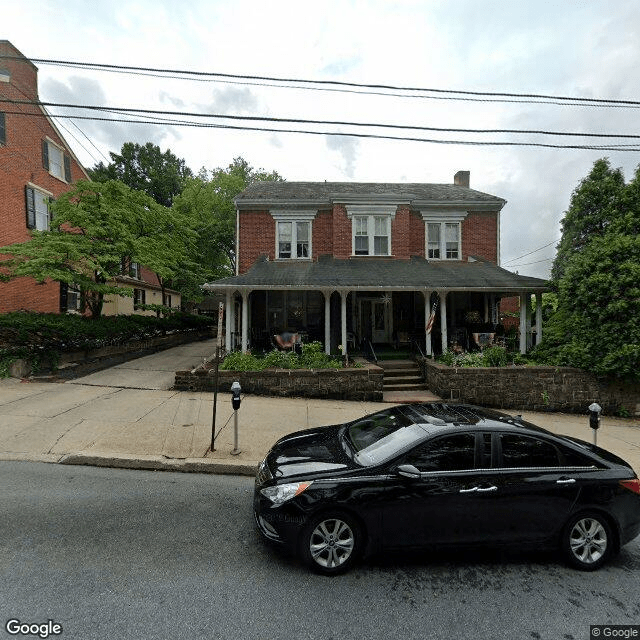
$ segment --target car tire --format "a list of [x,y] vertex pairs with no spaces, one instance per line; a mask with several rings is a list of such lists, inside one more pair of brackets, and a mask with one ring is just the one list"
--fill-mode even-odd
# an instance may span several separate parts
[[334,575],[342,573],[350,569],[359,556],[362,542],[362,536],[361,529],[352,517],[344,513],[338,512],[329,512],[312,518],[305,527],[300,538],[300,554],[304,562],[314,571],[326,575]]
[[562,551],[568,563],[575,568],[584,571],[593,571],[598,569],[606,563],[613,553],[615,545],[613,534],[610,526],[605,517],[595,512],[580,513],[569,520],[563,532]]

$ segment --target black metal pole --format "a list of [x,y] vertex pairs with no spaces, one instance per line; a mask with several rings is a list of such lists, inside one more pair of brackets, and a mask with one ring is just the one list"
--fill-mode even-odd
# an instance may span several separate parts
[[214,385],[213,413],[212,420],[212,429],[211,446],[210,450],[215,452],[215,437],[216,419],[217,397],[218,389],[219,371],[219,367],[220,347],[218,344],[216,347],[216,360],[215,364]]

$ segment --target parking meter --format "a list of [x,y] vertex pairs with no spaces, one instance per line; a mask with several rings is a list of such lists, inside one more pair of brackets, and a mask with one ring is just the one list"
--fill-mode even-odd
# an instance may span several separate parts
[[600,415],[602,408],[598,404],[594,402],[589,407],[590,416],[589,417],[590,426],[593,431],[593,444],[595,445],[597,442],[597,431],[600,425]]
[[234,410],[238,410],[240,408],[241,400],[240,396],[241,392],[241,386],[237,380],[231,385],[232,401],[232,405]]
[[241,400],[240,396],[241,392],[241,386],[238,381],[234,381],[231,386],[232,398],[232,406],[234,410],[234,448],[231,453],[233,455],[237,455],[241,452],[238,447],[238,409],[240,408]]

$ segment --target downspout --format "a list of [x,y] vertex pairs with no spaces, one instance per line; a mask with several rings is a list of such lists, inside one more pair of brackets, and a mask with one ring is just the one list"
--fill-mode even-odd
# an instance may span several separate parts
[[235,268],[235,275],[238,276],[239,274],[239,267],[240,257],[239,250],[240,252],[239,243],[239,231],[240,227],[239,218],[239,210],[236,206],[236,226],[235,261],[236,263]]

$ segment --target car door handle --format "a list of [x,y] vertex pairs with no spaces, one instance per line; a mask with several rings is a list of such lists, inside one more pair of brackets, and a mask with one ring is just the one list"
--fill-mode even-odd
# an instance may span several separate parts
[[479,490],[478,487],[472,487],[474,488],[466,489],[461,489],[460,488],[459,493],[466,493],[475,492]]
[[556,481],[557,484],[571,484],[576,482],[577,481],[573,478],[561,478]]
[[490,492],[495,491],[497,490],[497,486],[491,486],[489,487],[481,488],[477,488],[477,491],[480,492]]

